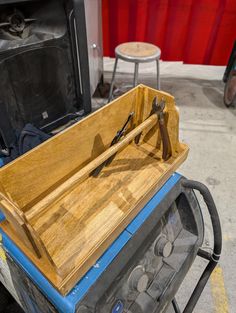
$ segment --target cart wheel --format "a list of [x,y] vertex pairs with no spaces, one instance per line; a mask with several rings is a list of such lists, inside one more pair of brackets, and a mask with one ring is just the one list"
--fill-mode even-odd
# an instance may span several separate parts
[[231,70],[229,77],[225,85],[224,94],[224,104],[227,106],[225,107],[229,107],[233,106],[234,101],[236,97],[236,70]]

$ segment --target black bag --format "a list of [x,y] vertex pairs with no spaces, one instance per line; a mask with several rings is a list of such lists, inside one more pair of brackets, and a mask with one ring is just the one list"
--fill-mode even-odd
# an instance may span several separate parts
[[9,153],[8,157],[2,150],[3,163],[6,164],[17,158],[19,156],[23,154],[37,146],[51,137],[51,136],[38,129],[31,124],[26,124],[22,131],[18,134],[16,134],[14,143],[13,141],[9,148]]

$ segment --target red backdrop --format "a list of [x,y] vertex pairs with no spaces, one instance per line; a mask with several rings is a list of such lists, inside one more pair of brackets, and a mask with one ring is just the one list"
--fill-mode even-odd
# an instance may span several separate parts
[[168,61],[184,61],[185,63],[200,64],[223,65],[227,63],[236,35],[236,0],[103,0],[103,22],[104,52],[105,56],[114,56],[114,48],[120,43],[130,41],[144,41],[156,44],[162,49],[162,59]]

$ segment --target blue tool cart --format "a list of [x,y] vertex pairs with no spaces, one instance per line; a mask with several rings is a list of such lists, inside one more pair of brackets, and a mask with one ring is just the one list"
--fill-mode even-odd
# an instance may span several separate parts
[[[63,313],[90,313],[97,312],[101,313],[144,312],[162,312],[172,302],[175,312],[180,312],[174,297],[185,276],[197,254],[210,261],[197,285],[185,309],[184,313],[192,311],[211,273],[218,261],[221,248],[221,234],[219,221],[213,200],[206,187],[199,183],[188,181],[176,172],[154,196],[106,251],[98,261],[65,297],[59,294],[56,290],[1,229],[0,266],[0,279],[21,306],[25,312],[40,313],[58,312]],[[198,189],[201,193],[207,204],[212,220],[215,241],[213,254],[209,254],[201,249],[204,233],[204,223],[200,207],[193,189]],[[5,217],[1,215],[1,221]]]

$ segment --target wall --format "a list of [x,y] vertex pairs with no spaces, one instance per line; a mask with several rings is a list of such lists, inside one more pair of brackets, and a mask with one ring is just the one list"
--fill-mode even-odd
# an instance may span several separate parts
[[236,0],[103,0],[103,29],[104,51],[105,56],[114,56],[114,48],[120,43],[128,41],[144,41],[156,44],[162,49],[162,59],[166,61],[183,61],[186,63],[220,65],[226,65],[236,36]]

